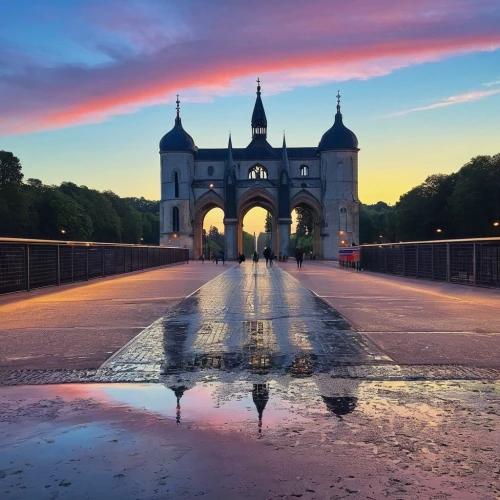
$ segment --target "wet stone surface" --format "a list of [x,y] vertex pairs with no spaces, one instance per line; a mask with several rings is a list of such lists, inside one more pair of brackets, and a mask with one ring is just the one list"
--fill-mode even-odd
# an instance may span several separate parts
[[105,368],[118,371],[159,371],[164,374],[196,369],[248,370],[257,373],[289,373],[300,375],[325,372],[336,366],[346,365],[391,363],[390,359],[381,352],[368,340],[357,332],[333,309],[277,266],[271,267],[246,265],[232,268],[184,301],[167,315],[146,329],[127,347],[105,364]]

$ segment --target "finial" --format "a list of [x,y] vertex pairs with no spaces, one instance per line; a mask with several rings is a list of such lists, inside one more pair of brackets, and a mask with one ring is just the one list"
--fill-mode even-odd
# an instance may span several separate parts
[[179,104],[180,104],[179,98],[179,94],[177,94],[176,107],[176,116],[178,120],[180,117],[180,108]]
[[337,113],[340,113],[340,99],[341,97],[339,89],[336,98],[337,96]]
[[257,91],[259,94],[261,90],[260,83],[260,78],[258,78],[257,81],[258,85],[257,87]]

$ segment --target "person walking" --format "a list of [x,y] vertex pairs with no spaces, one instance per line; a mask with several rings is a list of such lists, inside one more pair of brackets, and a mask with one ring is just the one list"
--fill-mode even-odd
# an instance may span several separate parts
[[255,251],[253,255],[253,260],[254,264],[257,264],[259,259],[259,255],[257,251]]
[[219,252],[217,252],[219,251],[215,252],[215,262],[218,266],[218,263],[220,256]]
[[297,248],[295,252],[295,256],[297,263],[297,267],[301,269],[302,265],[304,253],[300,248]]
[[203,253],[200,255],[200,260],[202,261],[202,265],[203,263],[204,265],[205,257]]
[[221,258],[223,266],[225,266],[225,255],[224,251],[221,251]]
[[271,255],[271,249],[269,247],[265,247],[263,251],[263,256],[265,257],[266,261],[266,267],[268,267],[269,260]]

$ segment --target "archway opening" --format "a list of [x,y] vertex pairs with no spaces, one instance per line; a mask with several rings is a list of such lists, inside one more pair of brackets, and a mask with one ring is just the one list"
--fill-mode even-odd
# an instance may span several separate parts
[[292,211],[292,222],[290,242],[290,251],[292,256],[298,248],[303,251],[305,259],[311,259],[322,258],[321,231],[320,217],[316,210],[307,203],[298,203]]
[[251,257],[256,249],[261,257],[265,247],[272,247],[272,215],[266,209],[259,206],[254,206],[245,213],[242,218],[241,253],[243,253],[247,259]]
[[202,230],[202,252],[206,260],[213,260],[216,254],[225,251],[224,223],[223,224],[224,217],[224,213],[222,209],[218,207],[216,207],[209,210],[203,217]]

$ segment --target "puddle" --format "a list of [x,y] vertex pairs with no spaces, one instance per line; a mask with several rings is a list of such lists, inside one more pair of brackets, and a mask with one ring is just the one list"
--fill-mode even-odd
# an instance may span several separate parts
[[212,375],[200,380],[197,375],[171,378],[168,384],[83,384],[2,388],[0,392],[0,498],[10,499],[134,498],[139,499],[190,498],[294,498],[301,494],[305,498],[329,498],[343,498],[348,490],[359,491],[363,498],[436,498],[441,491],[453,498],[495,498],[500,450],[499,405],[500,384],[471,382],[373,382],[314,375],[306,378],[284,377],[223,381]]

